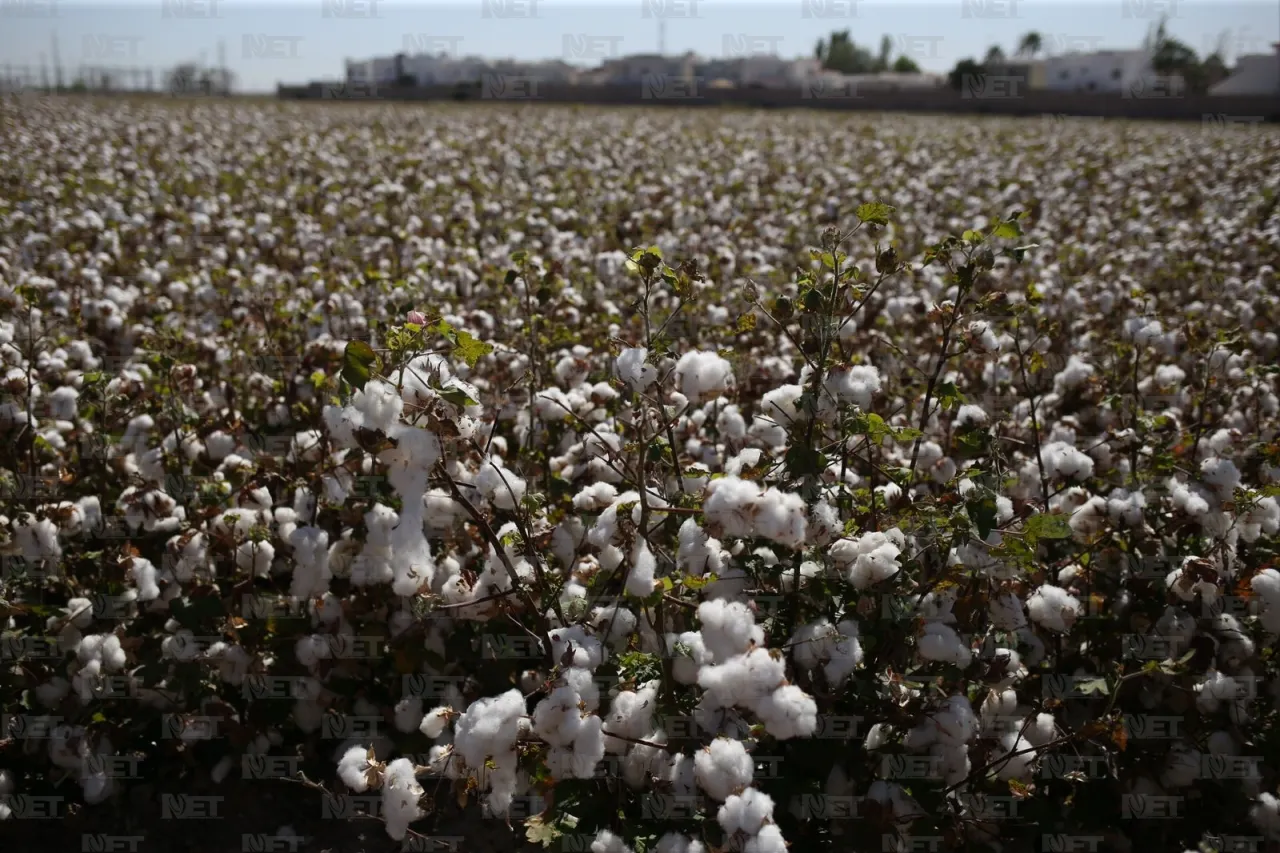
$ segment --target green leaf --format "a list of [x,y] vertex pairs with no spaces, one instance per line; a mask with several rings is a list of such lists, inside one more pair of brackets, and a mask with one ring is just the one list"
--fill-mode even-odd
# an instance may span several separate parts
[[1021,229],[1016,220],[1008,220],[999,223],[992,231],[992,236],[1005,239],[1012,239],[1022,235]]
[[1068,519],[1064,514],[1040,514],[1034,515],[1027,519],[1023,526],[1024,533],[1030,540],[1049,539],[1060,539],[1071,538],[1072,532]]
[[860,205],[856,211],[857,218],[864,223],[878,225],[887,225],[891,214],[896,211],[894,207],[878,202],[871,202]]
[[440,397],[460,409],[464,409],[468,406],[478,405],[478,401],[473,400],[463,391],[455,386],[439,391]]
[[954,382],[943,382],[938,385],[937,392],[937,396],[941,405],[944,410],[949,410],[959,405],[964,399]]
[[757,322],[757,316],[752,312],[748,312],[739,317],[736,324],[737,331],[742,332],[746,332],[755,329]]
[[966,242],[976,244],[981,243],[984,239],[984,235],[979,231],[970,229],[965,231],[962,235],[962,239]]
[[528,257],[527,251],[523,250],[517,250],[511,254],[510,258],[511,262],[517,266],[523,265],[526,261]]
[[379,357],[369,344],[363,341],[353,340],[348,343],[344,351],[342,377],[355,388],[362,388],[371,378],[373,371],[380,369],[381,365]]
[[992,530],[996,529],[998,510],[994,495],[989,495],[979,500],[970,501],[966,505],[966,509],[970,518],[976,527],[980,538],[985,540]]
[[493,352],[493,345],[480,341],[466,331],[458,331],[455,338],[455,353],[465,361],[469,367],[474,367],[480,358]]

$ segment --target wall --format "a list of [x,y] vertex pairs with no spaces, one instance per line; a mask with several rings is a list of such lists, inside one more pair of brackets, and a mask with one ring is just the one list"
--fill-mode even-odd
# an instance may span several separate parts
[[769,108],[802,108],[865,111],[903,111],[1033,116],[1046,115],[1183,120],[1220,124],[1251,124],[1261,122],[1280,122],[1280,99],[1269,96],[1170,95],[1157,90],[1148,97],[1067,92],[1028,91],[1018,86],[979,92],[957,92],[948,88],[897,92],[851,92],[841,89],[825,91],[714,89],[673,79],[666,87],[552,85],[525,78],[506,86],[483,85],[422,87],[413,89],[371,88],[339,83],[313,83],[307,86],[279,86],[277,96],[282,99],[458,101],[513,103],[567,103],[609,105],[687,106],[735,106]]

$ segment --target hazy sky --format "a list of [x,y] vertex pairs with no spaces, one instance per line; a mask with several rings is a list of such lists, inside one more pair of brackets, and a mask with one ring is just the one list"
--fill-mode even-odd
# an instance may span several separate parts
[[525,59],[556,58],[588,66],[610,56],[657,50],[660,19],[665,21],[667,53],[692,50],[708,58],[772,52],[786,57],[811,56],[816,39],[836,29],[851,29],[854,40],[876,51],[883,34],[892,37],[894,55],[907,54],[926,70],[947,71],[963,56],[981,56],[992,43],[1011,53],[1023,32],[1038,30],[1049,52],[1137,47],[1152,23],[1165,14],[1170,32],[1204,55],[1222,42],[1229,60],[1240,54],[1269,52],[1280,37],[1280,2],[1224,0],[909,0],[605,0],[469,0],[465,3],[422,0],[276,0],[270,4],[243,0],[152,0],[146,3],[40,0],[0,0],[0,72],[28,68],[38,81],[40,67],[52,67],[54,33],[67,84],[80,66],[152,67],[158,72],[184,60],[218,61],[220,42],[241,91],[272,91],[277,83],[341,78],[344,59],[426,51]]

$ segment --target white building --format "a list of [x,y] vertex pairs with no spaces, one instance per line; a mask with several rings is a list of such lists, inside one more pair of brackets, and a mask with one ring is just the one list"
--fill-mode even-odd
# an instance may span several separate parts
[[1050,57],[1045,61],[1044,84],[1047,89],[1056,91],[1123,94],[1137,96],[1162,94],[1177,94],[1181,84],[1180,78],[1170,78],[1158,74],[1152,69],[1150,53],[1144,50],[1106,50],[1089,53],[1074,52]]
[[612,85],[637,85],[656,77],[671,79],[693,79],[697,62],[696,58],[692,52],[673,57],[654,54],[640,54],[607,60],[590,76],[597,82]]
[[1237,60],[1235,68],[1230,76],[1209,89],[1210,95],[1263,95],[1280,96],[1280,43],[1275,43],[1272,53],[1241,56]]

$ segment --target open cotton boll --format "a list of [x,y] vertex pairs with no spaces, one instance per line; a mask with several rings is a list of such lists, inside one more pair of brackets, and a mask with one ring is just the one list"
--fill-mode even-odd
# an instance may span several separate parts
[[275,556],[274,547],[269,541],[247,541],[242,543],[237,547],[235,556],[237,568],[252,573],[255,577],[264,578],[268,576]]
[[951,663],[961,668],[967,667],[972,659],[972,650],[951,627],[939,622],[929,622],[924,625],[924,629],[917,642],[917,648],[921,657],[927,660]]
[[768,733],[779,740],[811,736],[817,729],[817,705],[813,698],[795,685],[784,685],[757,700],[750,708],[764,725]]
[[555,661],[561,661],[572,647],[571,667],[594,671],[607,657],[607,650],[598,638],[587,633],[583,625],[570,625],[572,626],[552,630],[549,634],[552,644],[552,653]]
[[424,715],[419,725],[419,729],[423,734],[432,739],[439,738],[447,728],[453,709],[446,705],[436,707]]
[[634,391],[642,391],[657,380],[658,373],[656,368],[646,363],[648,349],[641,347],[623,349],[615,361],[615,375]]
[[501,465],[487,459],[477,474],[474,484],[481,494],[498,508],[510,511],[515,509],[523,499],[527,486],[525,481]]
[[656,560],[650,549],[646,540],[638,537],[631,553],[631,567],[627,577],[625,587],[628,594],[641,598],[646,598],[653,594],[655,586]]
[[675,379],[679,390],[691,403],[696,404],[715,398],[728,390],[733,380],[732,364],[716,353],[695,351],[684,354],[677,362],[674,369]]
[[788,848],[780,828],[775,824],[770,823],[763,826],[757,834],[747,839],[743,846],[743,853],[787,853]]
[[694,755],[694,773],[697,782],[713,799],[724,802],[735,792],[743,789],[750,785],[754,775],[754,762],[740,741],[727,738],[719,737]]
[[704,688],[710,701],[721,707],[749,707],[769,693],[781,686],[785,678],[785,657],[777,651],[763,648],[755,648],[742,655],[737,655],[720,664],[714,664],[701,668],[698,677],[698,684]]
[[657,707],[658,681],[650,681],[636,691],[621,691],[615,696],[603,726],[607,751],[616,754],[625,754],[631,746],[630,740],[642,739],[652,728],[653,715]]
[[404,401],[394,385],[373,378],[353,394],[348,408],[358,413],[358,418],[351,418],[359,427],[386,433],[398,422],[404,407]]
[[455,724],[455,734],[454,745],[457,753],[471,770],[478,770],[484,767],[487,759],[495,757],[499,753],[511,750],[519,734],[519,720],[525,713],[525,700],[519,690],[514,688],[499,696],[482,698],[473,703]]
[[154,565],[144,558],[135,556],[131,560],[129,573],[137,589],[138,600],[143,602],[156,600],[161,595],[158,583],[159,574]]
[[995,766],[998,778],[1003,781],[1013,780],[1028,781],[1032,778],[1032,768],[1036,755],[1032,744],[1015,732],[1002,735],[992,761],[999,762]]
[[600,829],[591,845],[591,853],[635,853],[619,836],[606,829]]
[[356,745],[349,748],[343,755],[340,761],[338,770],[340,778],[349,788],[357,793],[362,793],[375,786],[380,778],[380,771],[372,766],[369,761],[370,748]]
[[672,673],[675,680],[681,684],[690,685],[697,683],[699,672],[703,667],[713,662],[716,657],[705,646],[702,633],[695,631],[691,631],[678,634],[668,634],[666,641],[672,655]]
[[668,832],[659,839],[655,848],[655,853],[706,853],[706,848],[700,841],[691,839],[686,836],[676,832]]
[[757,789],[748,787],[740,794],[733,794],[728,797],[718,811],[717,819],[728,837],[740,832],[749,836],[757,834],[767,822],[772,820],[774,805],[772,798]]
[[844,572],[850,582],[858,589],[865,589],[896,574],[901,568],[899,558],[902,549],[901,534],[896,537],[891,536],[891,532],[871,531],[855,539],[841,539],[832,544],[828,552],[836,568]]
[[1043,446],[1040,453],[1040,458],[1044,468],[1045,475],[1049,480],[1060,479],[1086,480],[1093,475],[1094,462],[1088,455],[1076,449],[1073,445],[1063,441],[1054,441]]
[[1081,602],[1061,588],[1045,584],[1041,586],[1028,598],[1027,605],[1031,620],[1043,627],[1059,633],[1068,633],[1083,610]]
[[1249,817],[1254,826],[1266,836],[1268,840],[1275,841],[1280,840],[1280,799],[1271,793],[1263,792],[1258,797],[1257,802],[1249,809]]
[[1014,592],[991,596],[988,607],[989,614],[993,627],[999,630],[1008,631],[1013,631],[1027,626],[1027,618],[1021,600]]
[[406,834],[409,824],[425,815],[417,804],[424,793],[423,787],[417,782],[413,763],[408,758],[398,758],[387,765],[382,789],[384,818],[388,834],[393,840],[403,840]]
[[698,616],[703,643],[717,661],[726,661],[730,658],[743,653],[755,642],[763,643],[763,631],[757,628],[752,611],[743,603],[718,599],[701,603],[698,609]]
[[533,715],[533,732],[552,746],[567,747],[573,742],[583,721],[583,717],[578,705],[580,698],[576,690],[567,685],[556,688],[536,706]]

